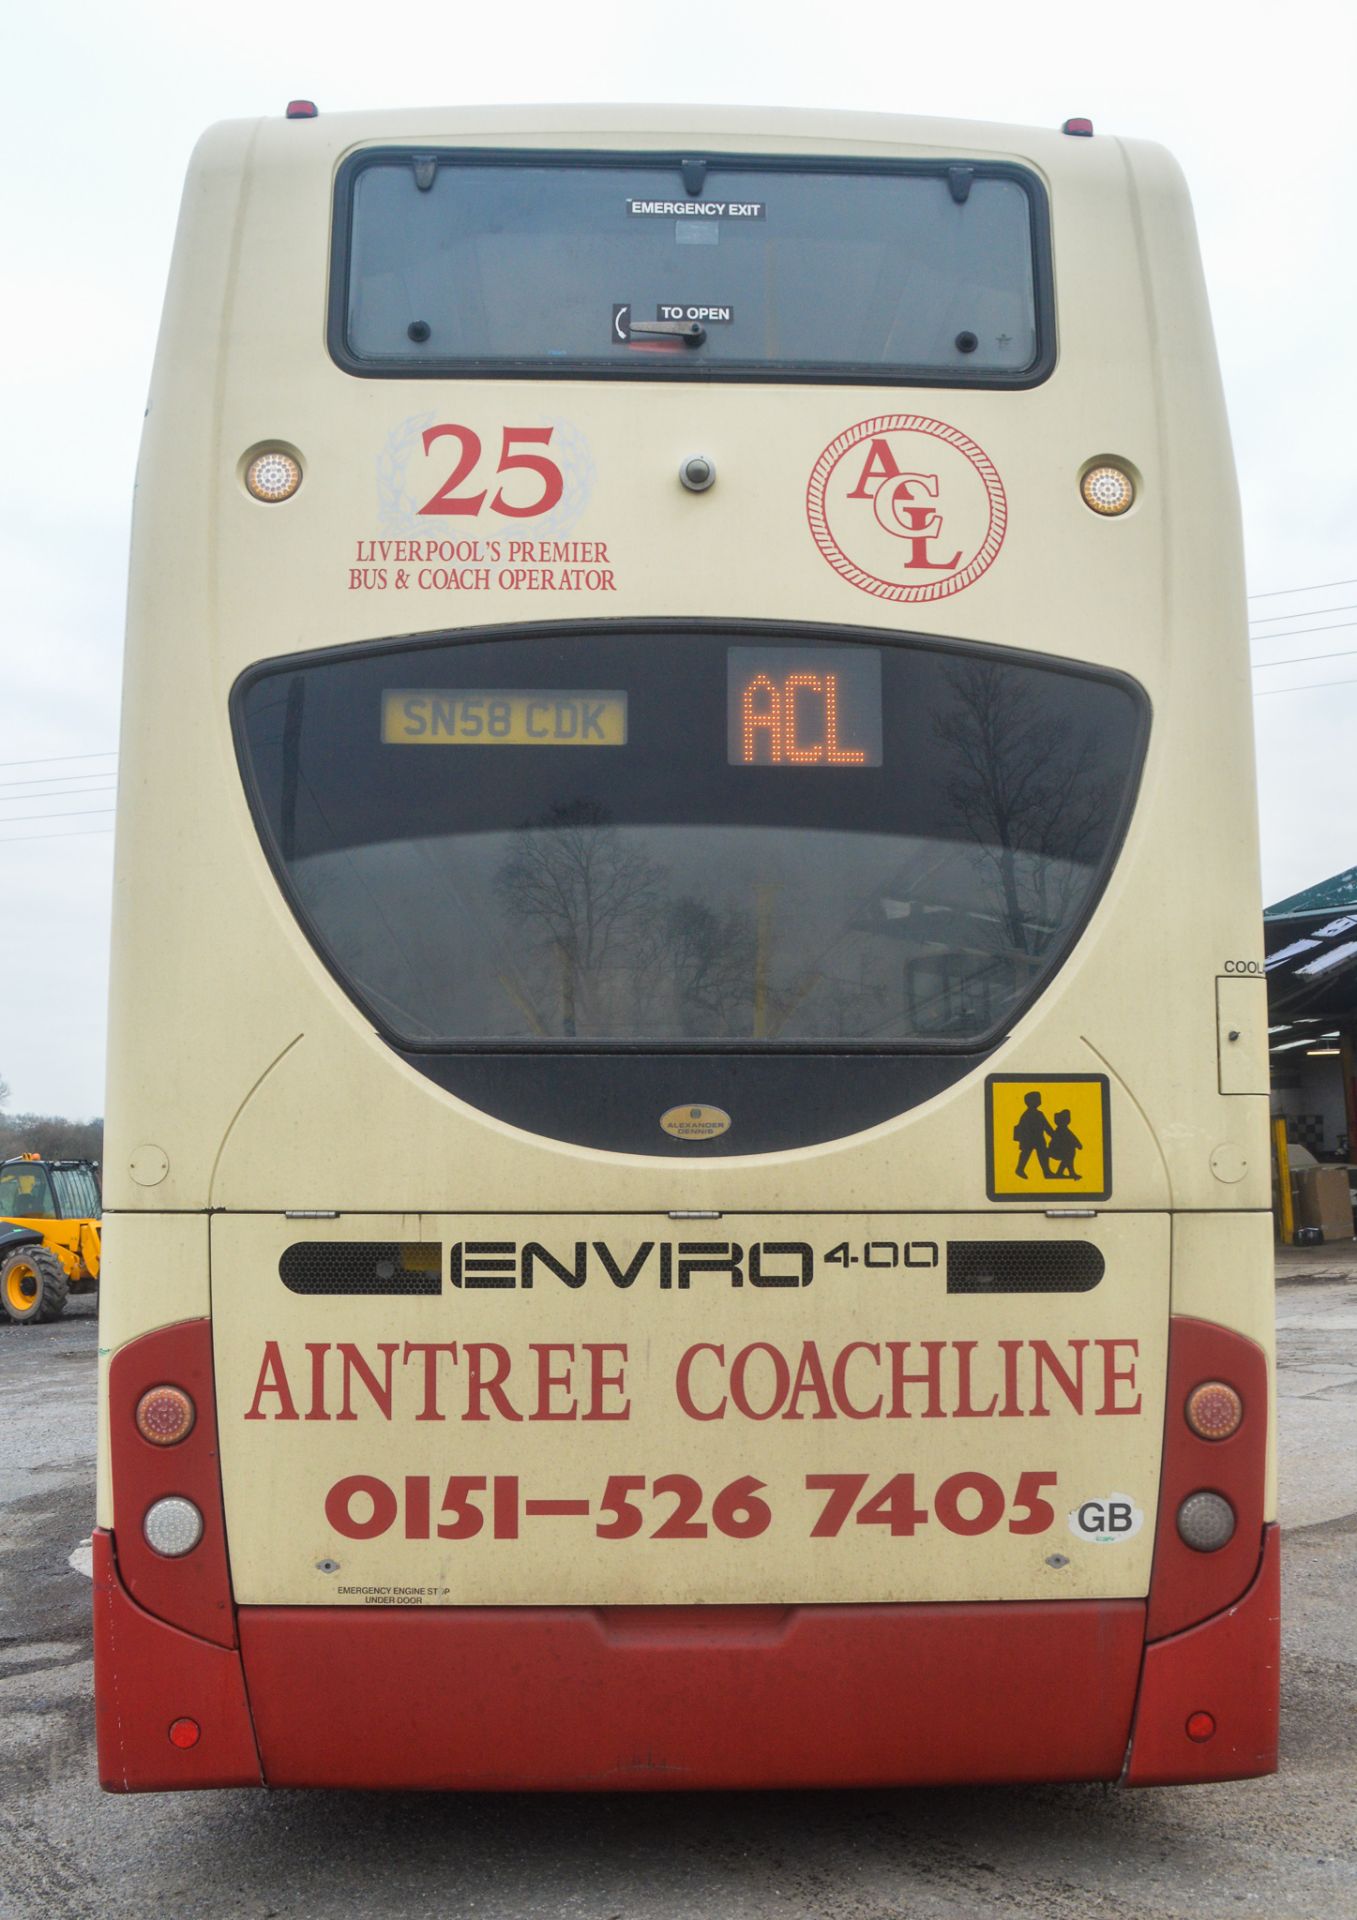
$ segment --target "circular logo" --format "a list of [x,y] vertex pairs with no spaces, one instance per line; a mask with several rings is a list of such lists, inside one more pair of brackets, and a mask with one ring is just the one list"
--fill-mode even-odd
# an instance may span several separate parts
[[980,447],[953,426],[923,416],[895,414],[863,420],[836,437],[814,463],[807,490],[807,517],[816,546],[836,572],[866,593],[894,602],[931,602],[965,589],[990,566],[1004,540],[1008,504],[998,470]]
[[665,1132],[676,1138],[686,1140],[706,1140],[723,1134],[731,1125],[730,1116],[722,1109],[710,1105],[693,1104],[674,1107],[662,1114],[659,1123]]

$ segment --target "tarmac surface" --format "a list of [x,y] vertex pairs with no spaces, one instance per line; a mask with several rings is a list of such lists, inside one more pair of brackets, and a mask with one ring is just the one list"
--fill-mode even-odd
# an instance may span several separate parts
[[87,1554],[94,1468],[96,1323],[90,1301],[50,1328],[0,1328],[0,1816],[0,1920],[302,1920],[585,1917],[589,1920],[961,1920],[1111,1920],[1214,1920],[1253,1913],[1274,1920],[1357,1920],[1357,1657],[1352,1598],[1357,1582],[1357,1245],[1282,1252],[1278,1295],[1281,1485],[1285,1580],[1282,1772],[1239,1785],[1126,1792],[1098,1787],[652,1796],[475,1796],[276,1792],[119,1797],[100,1794],[94,1771]]

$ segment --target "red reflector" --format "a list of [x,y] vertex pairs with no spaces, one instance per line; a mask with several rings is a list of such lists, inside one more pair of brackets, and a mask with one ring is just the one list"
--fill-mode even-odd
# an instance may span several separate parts
[[286,118],[293,119],[313,118],[318,117],[318,111],[314,102],[302,99],[288,101],[286,109]]
[[1216,1732],[1216,1723],[1212,1715],[1204,1711],[1198,1711],[1189,1716],[1186,1725],[1186,1731],[1190,1739],[1199,1743],[1209,1740]]
[[1092,119],[1077,117],[1066,120],[1062,126],[1062,132],[1067,135],[1091,137],[1094,131]]
[[173,1721],[168,1729],[170,1742],[178,1748],[187,1750],[197,1745],[201,1736],[201,1730],[197,1722],[190,1718],[184,1717]]

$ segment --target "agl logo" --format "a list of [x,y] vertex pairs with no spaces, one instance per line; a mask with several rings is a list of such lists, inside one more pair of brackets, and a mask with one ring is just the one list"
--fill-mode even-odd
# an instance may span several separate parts
[[1007,504],[1002,482],[987,454],[957,428],[919,415],[888,415],[858,423],[831,442],[814,465],[807,490],[807,514],[813,538],[827,562],[845,579],[875,597],[901,602],[932,601],[965,589],[986,570],[1000,549],[1007,525]]

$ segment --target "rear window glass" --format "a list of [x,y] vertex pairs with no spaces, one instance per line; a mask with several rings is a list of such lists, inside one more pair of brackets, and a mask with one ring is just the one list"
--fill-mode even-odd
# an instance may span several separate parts
[[868,165],[531,156],[384,153],[357,157],[340,178],[333,348],[355,371],[583,372],[651,377],[809,377],[931,381],[949,384],[1024,384],[1037,377],[1046,353],[1044,207],[1036,181],[1018,169],[992,166]]
[[99,1191],[91,1171],[84,1168],[52,1169],[52,1180],[55,1187],[62,1216],[68,1218],[98,1218],[101,1206]]
[[236,695],[238,739],[266,844],[297,913],[331,968],[385,1033],[406,1047],[803,1046],[884,1050],[982,1041],[1002,1030],[1054,972],[1104,883],[1134,789],[1141,756],[1143,701],[1127,681],[1046,661],[852,633],[637,627],[440,641],[298,659],[253,672]]

